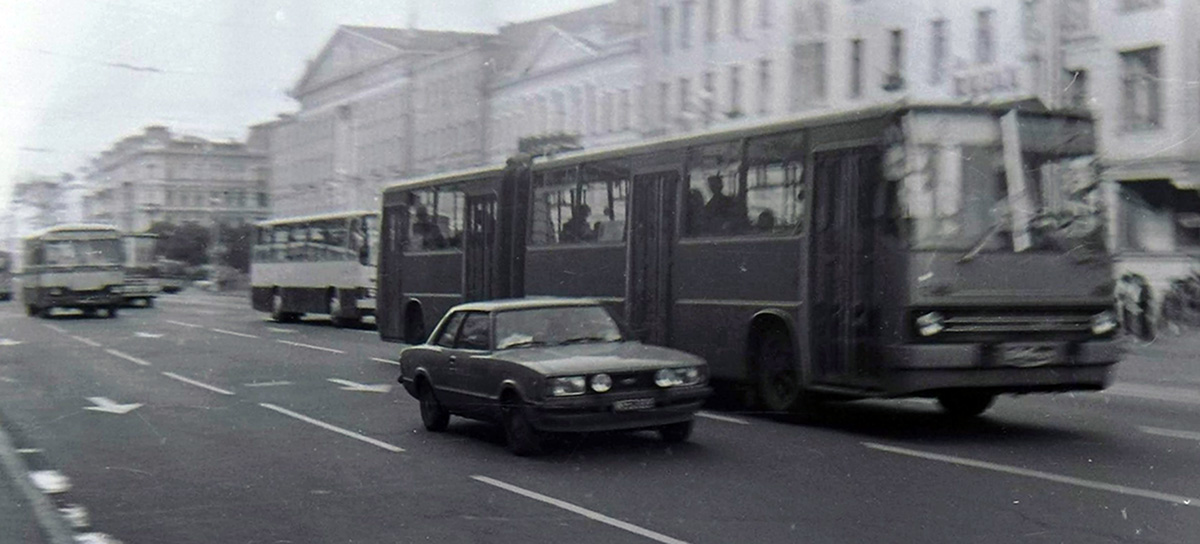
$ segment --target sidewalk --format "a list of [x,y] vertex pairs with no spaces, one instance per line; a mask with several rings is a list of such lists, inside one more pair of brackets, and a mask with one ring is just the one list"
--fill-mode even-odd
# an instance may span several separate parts
[[50,500],[38,490],[28,478],[28,471],[20,453],[16,451],[0,419],[0,544],[66,544],[73,541],[72,532],[55,510]]

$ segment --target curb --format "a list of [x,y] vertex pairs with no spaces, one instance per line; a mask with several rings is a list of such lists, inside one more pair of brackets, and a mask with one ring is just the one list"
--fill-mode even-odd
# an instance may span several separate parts
[[75,533],[68,525],[47,496],[35,488],[28,476],[28,468],[15,449],[11,439],[1,424],[0,426],[0,470],[13,482],[14,486],[26,499],[32,507],[35,518],[44,535],[51,544],[72,544],[76,542]]

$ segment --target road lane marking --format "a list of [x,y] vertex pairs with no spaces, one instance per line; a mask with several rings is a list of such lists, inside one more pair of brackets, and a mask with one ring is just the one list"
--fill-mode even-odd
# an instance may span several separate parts
[[294,334],[298,331],[292,329],[273,327],[266,327],[269,331],[278,333],[289,334]]
[[405,450],[394,445],[315,419],[272,404],[264,403],[258,404],[263,407],[276,412],[345,436],[373,445],[394,453],[404,452]]
[[28,455],[37,454],[43,453],[43,450],[39,448],[22,448],[15,450],[20,454],[24,454]]
[[705,411],[700,411],[696,413],[697,416],[719,421],[743,425],[750,425],[748,421],[742,419],[716,414]]
[[602,523],[666,544],[687,544],[686,542],[662,534],[570,503],[491,478],[479,475],[472,475],[471,478],[477,481],[554,506]]
[[987,470],[1072,485],[1080,487],[1157,500],[1182,505],[1200,507],[1200,498],[1189,497],[1129,487],[1017,467],[959,457],[937,454],[867,442],[862,442],[864,446],[875,450]]
[[1167,387],[1129,383],[1119,383],[1111,386],[1104,391],[1105,394],[1132,397],[1152,400],[1169,401],[1192,404],[1200,404],[1200,391],[1175,387]]
[[399,366],[401,364],[397,361],[381,358],[371,357],[370,360],[383,363]]
[[23,343],[22,341],[14,340],[6,338],[0,338],[0,346],[14,346],[19,345]]
[[336,378],[328,378],[327,381],[343,386],[340,389],[348,391],[359,392],[386,393],[390,391],[392,386],[389,384],[364,384],[355,382],[348,380]]
[[166,320],[166,323],[172,324],[174,325],[192,328],[204,328],[203,326],[189,323],[171,320]]
[[276,339],[276,342],[289,345],[333,353],[338,354],[345,354],[346,352],[336,349],[289,341]]
[[114,349],[106,349],[105,351],[111,355],[128,360],[142,366],[152,366],[151,363],[146,361]]
[[249,338],[256,339],[260,337],[250,334],[243,333],[232,331],[216,328],[210,328],[211,331],[223,334],[245,338]]
[[224,395],[235,395],[235,393],[188,378],[171,372],[162,372],[163,375],[168,377],[191,385],[209,390]]
[[150,333],[138,331],[134,333],[134,336],[142,338],[146,338],[155,339],[160,338],[164,336],[164,334],[158,333]]
[[143,406],[145,404],[139,403],[120,404],[105,397],[88,397],[86,400],[93,403],[94,406],[87,406],[82,409],[87,410],[109,413],[119,415],[123,415]]
[[94,341],[80,336],[71,335],[70,337],[78,341],[93,347],[103,347],[100,343]]
[[276,381],[262,382],[255,382],[243,384],[243,386],[248,387],[270,387],[277,386],[292,385],[294,382],[286,381],[280,381]]
[[1145,433],[1154,435],[1191,440],[1200,441],[1200,432],[1177,430],[1153,427],[1145,426],[1140,426],[1138,429]]
[[59,326],[51,324],[44,324],[44,326],[61,334],[67,334],[68,332],[67,330]]

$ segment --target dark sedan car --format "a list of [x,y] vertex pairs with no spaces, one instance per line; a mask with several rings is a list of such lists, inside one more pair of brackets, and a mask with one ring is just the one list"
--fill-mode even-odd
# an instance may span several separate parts
[[666,348],[646,345],[628,338],[605,308],[595,301],[580,299],[520,299],[463,304],[449,310],[426,343],[403,350],[400,359],[402,370],[400,381],[411,395],[419,399],[423,424],[429,431],[444,431],[452,414],[502,424],[510,450],[521,456],[540,452],[545,433],[656,429],[665,441],[684,442],[691,434],[694,415],[710,392],[706,362],[697,356]]

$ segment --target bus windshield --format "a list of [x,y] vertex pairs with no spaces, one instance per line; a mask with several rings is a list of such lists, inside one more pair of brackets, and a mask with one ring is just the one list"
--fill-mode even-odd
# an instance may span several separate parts
[[946,128],[935,140],[919,133],[933,127],[923,126],[904,149],[906,168],[902,182],[895,185],[895,201],[899,203],[904,235],[912,249],[960,251],[966,261],[983,252],[1038,250],[1065,252],[1103,252],[1103,219],[1097,162],[1091,152],[1090,125],[1084,129],[1062,125],[1048,126],[1025,118],[1017,131],[994,127],[989,131],[970,130],[970,135],[955,139],[956,130]]
[[91,240],[61,240],[47,241],[44,245],[45,264],[53,266],[110,265],[120,265],[124,261],[120,241],[116,239],[93,239]]

